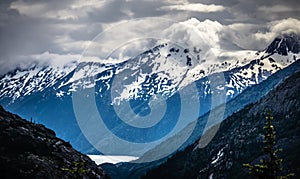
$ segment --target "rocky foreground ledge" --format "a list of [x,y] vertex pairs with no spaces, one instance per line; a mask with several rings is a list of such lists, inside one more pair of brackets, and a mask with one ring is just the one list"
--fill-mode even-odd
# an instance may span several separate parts
[[18,116],[5,111],[1,105],[0,108],[0,179],[9,178],[86,178],[109,178],[108,175],[87,156],[75,150],[70,144],[61,139],[57,138],[55,132],[47,128],[43,125],[24,120]]

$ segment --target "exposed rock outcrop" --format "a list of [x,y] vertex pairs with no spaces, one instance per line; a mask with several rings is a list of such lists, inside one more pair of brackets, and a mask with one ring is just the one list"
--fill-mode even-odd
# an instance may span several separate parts
[[24,120],[18,116],[7,112],[0,105],[0,178],[78,178],[109,178],[102,169],[95,164],[89,157],[75,150],[70,144],[61,139],[57,138],[55,132],[47,128],[43,125]]

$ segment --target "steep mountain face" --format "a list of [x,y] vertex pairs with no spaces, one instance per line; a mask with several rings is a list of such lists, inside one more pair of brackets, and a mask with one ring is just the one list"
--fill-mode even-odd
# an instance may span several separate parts
[[[162,44],[126,61],[115,64],[104,64],[97,62],[76,62],[60,66],[41,66],[37,65],[25,70],[18,69],[0,78],[0,103],[8,109],[26,118],[31,118],[52,128],[57,132],[58,136],[70,141],[76,148],[87,153],[96,152],[82,134],[77,124],[72,103],[72,93],[80,89],[95,89],[97,109],[105,109],[103,115],[107,120],[108,125],[114,125],[113,132],[125,128],[121,122],[116,125],[112,121],[115,116],[107,113],[113,109],[105,107],[111,104],[117,107],[124,101],[129,102],[134,109],[136,116],[146,115],[151,111],[148,104],[155,95],[161,95],[169,99],[176,98],[178,91],[185,88],[191,83],[195,83],[199,94],[191,97],[191,100],[200,100],[199,116],[204,114],[216,106],[212,106],[211,101],[212,96],[220,93],[225,90],[227,102],[234,98],[248,87],[259,83],[266,79],[277,71],[286,67],[295,62],[299,57],[299,53],[290,49],[286,57],[277,51],[268,50],[258,53],[248,51],[238,52],[236,58],[227,58],[221,62],[210,62],[205,60],[200,51],[182,48],[173,44]],[[213,88],[213,76],[224,76],[224,80]],[[299,38],[293,35],[288,38],[298,42]],[[175,101],[171,105],[180,107],[179,102]],[[216,105],[226,101],[220,100]],[[290,44],[288,43],[281,43],[282,46]],[[160,137],[155,135],[149,137],[155,138]],[[176,119],[178,115],[169,117]]]
[[[76,177],[93,178],[109,178],[100,167],[99,167],[88,157],[72,148],[71,144],[56,137],[55,132],[47,128],[40,124],[29,122],[16,115],[6,112],[0,105],[0,177],[3,178],[72,178]],[[82,165],[81,168],[86,172],[80,172],[75,170],[76,162]]]
[[[236,97],[227,103],[224,114],[224,119],[241,110],[248,104],[255,103],[267,94],[274,88],[283,82],[287,78],[300,71],[300,59],[294,63],[286,68],[275,73],[264,81],[245,90],[240,94]],[[166,158],[156,161],[148,163],[139,164],[129,163],[121,163],[117,165],[113,165],[105,164],[101,165],[105,170],[109,171],[110,176],[113,178],[121,178],[118,176],[122,176],[122,178],[139,178],[143,175],[148,171],[156,167],[165,162],[168,158]],[[183,150],[187,147],[194,144],[200,138],[203,133],[205,122],[206,124],[210,115],[212,119],[213,118],[217,118],[219,111],[218,107],[208,113],[198,118],[198,121],[195,127],[194,131],[191,135],[186,141],[179,149],[179,152]],[[141,160],[153,157],[153,155],[156,155],[162,151],[173,143],[177,141],[179,136],[187,130],[188,130],[188,126],[187,126],[174,137],[172,137],[161,144],[150,150],[140,157],[140,161]]]
[[[263,150],[263,136],[264,132],[263,128],[265,121],[265,113],[266,109],[271,109],[274,117],[274,124],[276,132],[276,147],[284,149],[280,156],[283,160],[285,172],[294,172],[296,177],[300,175],[300,159],[299,161],[300,133],[299,123],[300,115],[300,72],[297,72],[271,91],[259,101],[246,107],[238,112],[232,115],[222,122],[217,134],[211,142],[205,148],[199,149],[200,143],[196,142],[180,152],[178,152],[165,163],[153,170],[147,173],[143,178],[153,178],[157,177],[166,178],[253,178],[248,174],[248,170],[241,166],[245,163],[255,163],[264,157]],[[210,134],[209,129],[204,136]]]
[[270,54],[279,53],[277,54],[282,55],[287,56],[289,52],[295,53],[299,53],[300,51],[300,40],[298,35],[294,34],[289,34],[291,35],[282,35],[281,37],[277,37],[270,45],[266,50],[267,53]]

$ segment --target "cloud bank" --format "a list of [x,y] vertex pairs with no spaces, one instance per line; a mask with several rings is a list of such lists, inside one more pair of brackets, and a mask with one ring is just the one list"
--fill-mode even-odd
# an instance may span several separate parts
[[[66,62],[72,59],[76,60],[89,45],[93,44],[93,39],[98,35],[121,23],[127,23],[134,19],[159,18],[168,19],[175,22],[167,26],[152,25],[160,23],[141,22],[137,24],[130,24],[126,27],[119,28],[114,35],[105,37],[105,48],[99,48],[98,53],[108,54],[112,50],[125,44],[127,38],[134,36],[138,39],[148,30],[175,41],[184,41],[195,46],[199,42],[206,42],[202,48],[213,47],[217,49],[229,50],[236,49],[243,49],[262,50],[278,35],[291,32],[299,33],[299,20],[300,4],[293,0],[267,0],[263,1],[233,0],[170,0],[162,1],[156,0],[152,1],[144,0],[79,0],[61,1],[15,0],[0,1],[0,75],[19,67],[25,67],[38,61],[45,61],[45,56]],[[109,38],[119,38],[122,44],[110,43]],[[144,43],[135,43],[133,48],[142,49]],[[133,49],[127,53],[122,54],[123,57],[137,53]]]
[[293,18],[289,18],[285,19],[272,21],[263,25],[251,24],[236,23],[226,26],[223,32],[223,38],[233,42],[235,44],[243,49],[262,50],[269,44],[277,37],[283,34],[287,34],[294,33],[300,35],[300,20]]
[[189,4],[187,3],[183,3],[185,4],[175,5],[165,6],[160,9],[164,9],[171,10],[188,11],[202,12],[207,13],[211,12],[224,11],[225,9],[225,7],[224,6],[212,4],[208,5],[200,3],[193,3]]

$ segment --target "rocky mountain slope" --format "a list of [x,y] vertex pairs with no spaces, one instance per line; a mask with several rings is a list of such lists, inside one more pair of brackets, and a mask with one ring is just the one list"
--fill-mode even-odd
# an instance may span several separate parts
[[[299,126],[300,118],[300,73],[299,71],[271,91],[259,101],[248,105],[243,109],[235,113],[222,122],[217,134],[209,144],[203,149],[197,147],[202,144],[196,142],[182,151],[178,152],[165,163],[153,170],[147,173],[143,178],[154,178],[158,177],[163,178],[253,178],[248,174],[248,170],[241,166],[245,163],[254,163],[263,157],[263,130],[265,114],[266,109],[271,109],[274,117],[274,124],[276,132],[276,138],[277,142],[276,147],[284,149],[280,156],[283,160],[284,166],[287,172],[295,172],[295,178],[299,177],[300,173],[299,146],[300,148],[300,130]],[[209,135],[210,131],[209,129],[204,136]]]
[[56,137],[55,132],[47,128],[43,125],[27,121],[14,114],[7,112],[0,105],[0,178],[74,178],[78,177],[89,178],[109,178],[105,172],[93,162],[90,158],[74,149],[70,144],[70,143]]
[[[248,104],[255,103],[267,94],[274,88],[280,84],[286,79],[296,73],[300,71],[300,59],[294,63],[286,68],[279,71],[270,76],[269,78],[259,84],[253,86],[245,90],[240,94],[226,104],[225,111],[223,117],[225,119],[233,114],[243,109],[247,103]],[[117,165],[105,164],[101,165],[105,170],[109,171],[110,176],[113,178],[121,178],[118,176],[122,176],[124,178],[138,178],[143,175],[148,171],[156,167],[165,162],[168,158],[167,157],[160,160],[152,162],[140,164],[130,163],[120,163]],[[210,115],[212,119],[216,118],[220,111],[217,107],[210,112],[198,118],[198,121],[195,127],[194,131],[186,142],[177,150],[182,151],[187,147],[195,143],[196,140],[197,142],[203,133],[204,126],[208,121]],[[179,136],[187,130],[185,127],[178,135],[169,139],[157,146],[153,149],[145,153],[139,160],[147,160],[147,158],[152,158],[156,155],[161,153],[166,148],[171,145],[178,140]]]

